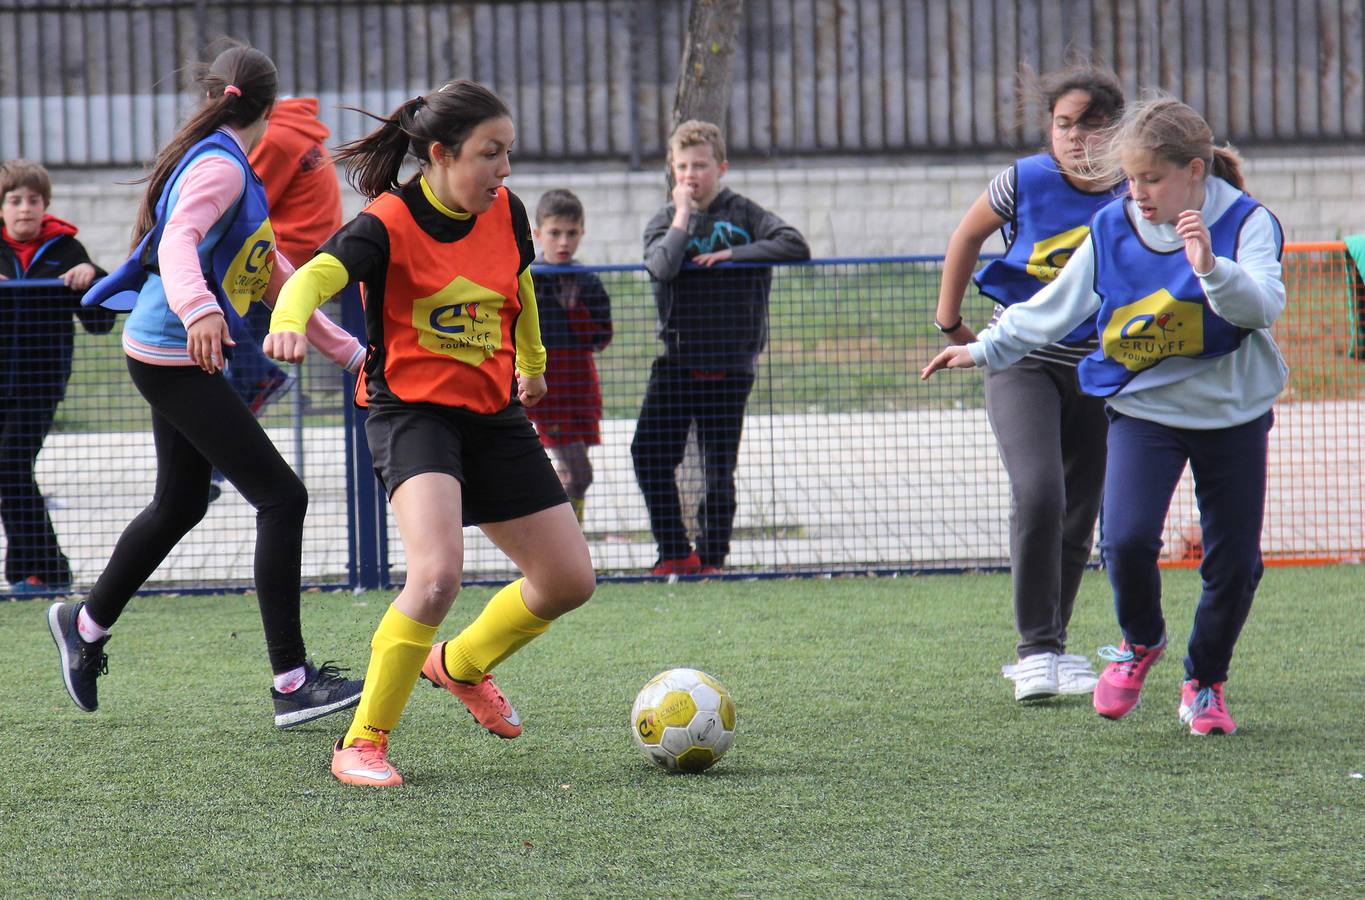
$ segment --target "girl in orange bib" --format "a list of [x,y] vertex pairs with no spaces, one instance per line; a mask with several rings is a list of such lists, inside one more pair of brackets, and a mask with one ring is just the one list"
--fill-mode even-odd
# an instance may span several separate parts
[[[544,361],[529,264],[534,258],[529,220],[521,201],[503,186],[515,132],[508,108],[482,85],[461,80],[402,104],[376,131],[340,149],[353,186],[372,200],[363,212],[336,233],[288,283],[276,307],[264,349],[276,359],[299,363],[306,351],[302,324],[323,301],[353,282],[364,287],[368,348],[355,400],[370,411],[365,426],[377,474],[388,492],[407,560],[407,580],[375,632],[365,690],[349,732],[334,746],[332,773],[348,784],[383,786],[403,781],[387,759],[388,733],[395,727],[419,675],[456,695],[484,727],[503,738],[515,738],[523,730],[518,714],[491,679],[492,667],[547,629],[553,620],[587,601],[596,584],[587,546],[555,473],[524,411],[545,396]],[[494,595],[478,618],[450,641],[435,643],[435,635],[459,591],[463,559],[463,525],[478,525],[525,575]],[[399,170],[409,155],[419,164],[419,173],[400,185]]]

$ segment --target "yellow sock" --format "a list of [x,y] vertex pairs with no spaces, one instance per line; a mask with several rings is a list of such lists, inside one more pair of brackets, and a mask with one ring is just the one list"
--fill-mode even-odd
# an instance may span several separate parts
[[551,622],[534,615],[526,606],[522,593],[523,577],[501,589],[492,597],[478,617],[459,634],[445,645],[444,660],[449,674],[454,679],[471,683],[480,681],[485,673],[550,627]]
[[396,726],[435,638],[437,627],[419,623],[391,605],[383,617],[372,639],[372,652],[361,698],[352,723],[343,742],[343,748],[358,739],[379,741]]

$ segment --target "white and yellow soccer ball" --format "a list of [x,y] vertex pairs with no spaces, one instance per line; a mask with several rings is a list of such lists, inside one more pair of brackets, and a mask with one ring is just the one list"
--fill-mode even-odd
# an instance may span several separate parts
[[656,675],[639,692],[632,707],[632,733],[637,746],[653,762],[670,771],[700,772],[715,764],[729,749],[734,739],[736,723],[736,706],[728,691],[720,681],[705,673],[692,668],[674,668]]

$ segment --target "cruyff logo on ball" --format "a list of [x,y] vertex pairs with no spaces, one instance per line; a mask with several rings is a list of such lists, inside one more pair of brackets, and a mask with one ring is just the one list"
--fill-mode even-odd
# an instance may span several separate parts
[[1103,354],[1134,373],[1149,368],[1164,359],[1177,356],[1196,357],[1204,351],[1203,316],[1203,303],[1179,300],[1164,288],[1128,305],[1115,309],[1104,329],[1101,339]]
[[429,351],[476,366],[493,357],[502,344],[502,324],[500,310],[508,298],[461,275],[433,295],[415,300],[412,311],[412,325],[417,332],[419,345]]
[[1087,239],[1089,232],[1089,225],[1081,225],[1035,243],[1025,268],[1027,273],[1042,282],[1047,283],[1054,280],[1077,249]]

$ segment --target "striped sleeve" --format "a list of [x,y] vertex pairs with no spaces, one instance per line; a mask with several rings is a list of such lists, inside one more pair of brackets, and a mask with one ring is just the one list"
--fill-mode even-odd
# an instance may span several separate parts
[[1015,218],[1016,206],[1016,170],[1013,165],[998,173],[992,180],[988,188],[988,202],[992,211],[1006,222],[1013,222]]

